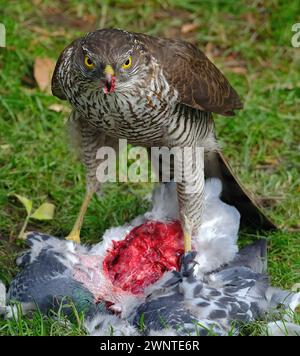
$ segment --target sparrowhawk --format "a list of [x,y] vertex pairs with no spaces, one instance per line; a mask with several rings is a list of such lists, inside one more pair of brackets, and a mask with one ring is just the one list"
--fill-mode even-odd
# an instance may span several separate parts
[[[77,39],[64,49],[57,62],[52,81],[52,91],[55,96],[70,103],[73,109],[69,122],[76,134],[81,147],[82,159],[87,168],[87,192],[74,228],[68,238],[79,242],[79,232],[88,203],[94,192],[101,187],[95,176],[97,164],[96,157],[96,150],[103,145],[116,147],[119,139],[126,139],[130,144],[148,147],[190,147],[194,150],[198,147],[204,147],[206,154],[218,150],[214,132],[213,112],[227,116],[234,115],[234,110],[242,108],[241,100],[224,76],[206,56],[198,48],[191,44],[178,39],[165,39],[117,29],[102,29],[87,34],[82,38]],[[180,218],[185,235],[185,251],[191,250],[191,235],[196,234],[201,222],[203,207],[203,192],[204,182],[203,165],[194,165],[193,159],[189,158],[194,168],[192,179],[183,179],[176,184],[180,211]],[[189,186],[193,186],[193,194],[189,194]],[[181,166],[185,163],[177,157]]]

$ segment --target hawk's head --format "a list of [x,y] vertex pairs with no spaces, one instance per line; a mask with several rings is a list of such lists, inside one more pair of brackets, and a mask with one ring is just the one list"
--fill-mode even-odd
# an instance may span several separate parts
[[[95,93],[127,93],[134,96],[143,95],[146,89],[161,100],[163,89],[164,99],[168,104],[172,97],[176,97],[179,103],[203,111],[212,112],[226,116],[234,115],[235,110],[243,108],[242,103],[238,95],[221,72],[215,66],[196,46],[178,39],[167,39],[154,37],[139,33],[130,33],[126,31],[115,29],[102,29],[88,34],[84,37],[75,41],[63,51],[57,62],[56,68],[52,80],[52,91],[54,95],[62,99],[68,99],[75,103],[77,102],[77,95],[81,93],[88,95],[90,100]],[[152,79],[156,81],[150,84]]]
[[132,86],[145,75],[147,61],[147,56],[136,44],[132,35],[125,31],[114,29],[104,29],[88,34],[82,39],[78,43],[74,49],[72,63],[73,68],[80,77],[80,81],[93,87],[102,90],[107,94],[115,91],[121,91]]

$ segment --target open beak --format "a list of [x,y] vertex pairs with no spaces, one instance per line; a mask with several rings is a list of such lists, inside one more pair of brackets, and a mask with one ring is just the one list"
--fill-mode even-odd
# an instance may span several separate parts
[[106,94],[111,93],[115,91],[116,79],[116,78],[114,70],[111,65],[106,65],[104,70],[105,78],[105,82],[104,91]]

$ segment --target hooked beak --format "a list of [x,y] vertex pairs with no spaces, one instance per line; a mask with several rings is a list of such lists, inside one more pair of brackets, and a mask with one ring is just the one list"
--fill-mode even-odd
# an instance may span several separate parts
[[105,77],[105,81],[104,92],[107,93],[105,94],[114,92],[115,88],[116,78],[114,70],[111,65],[106,65],[104,71]]

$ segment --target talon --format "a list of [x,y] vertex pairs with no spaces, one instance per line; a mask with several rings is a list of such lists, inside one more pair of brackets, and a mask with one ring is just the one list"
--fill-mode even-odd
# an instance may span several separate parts
[[196,251],[188,251],[190,252],[186,252],[181,258],[181,273],[183,277],[186,277],[192,274],[194,267],[196,263],[195,259],[196,253],[197,255]]

